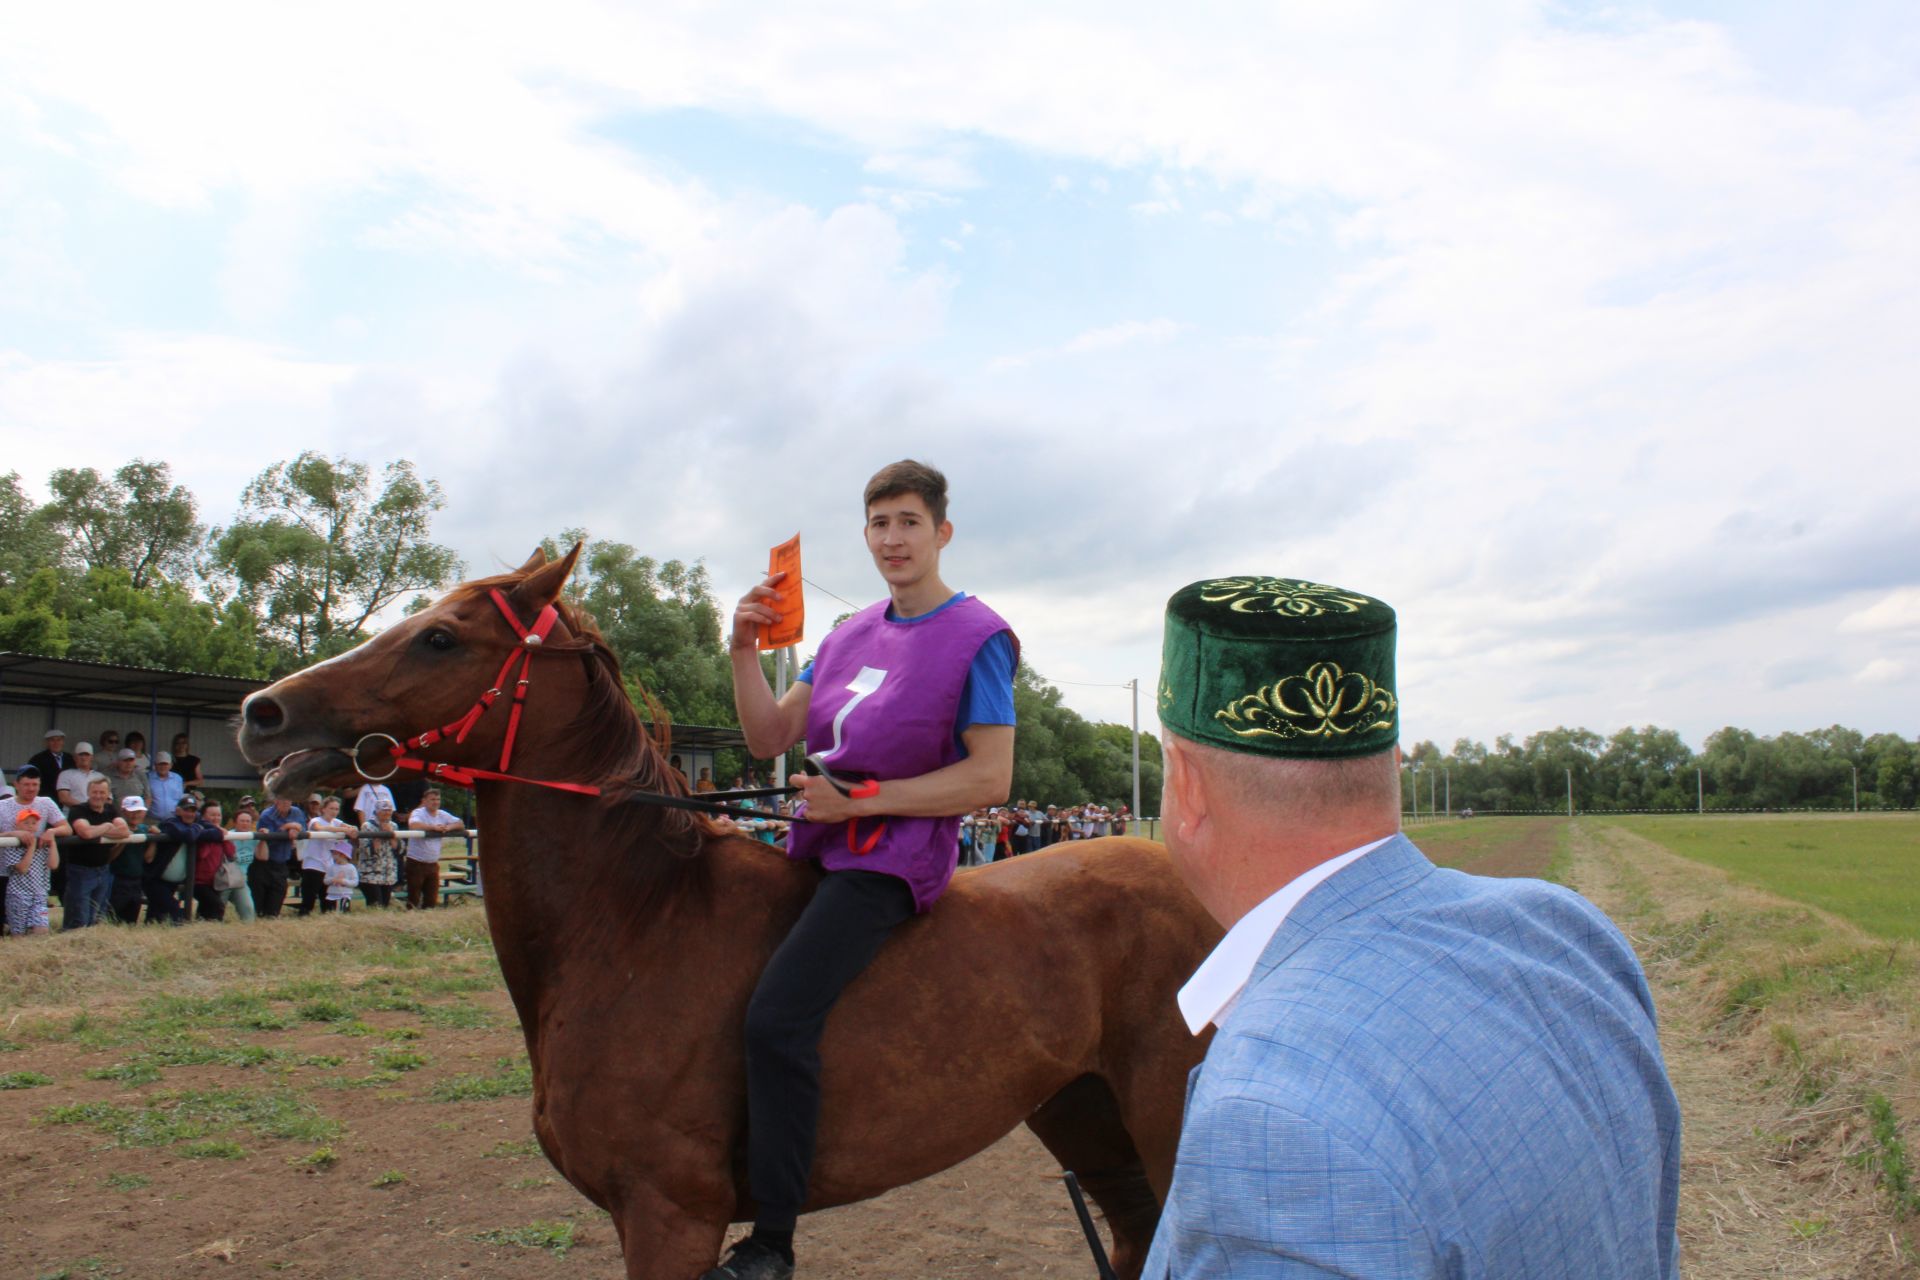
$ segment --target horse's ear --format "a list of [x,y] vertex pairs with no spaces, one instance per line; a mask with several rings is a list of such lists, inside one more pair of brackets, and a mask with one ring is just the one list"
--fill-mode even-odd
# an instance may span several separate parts
[[515,572],[519,574],[530,574],[548,563],[548,557],[543,547],[536,547],[528,560]]
[[568,580],[582,551],[582,544],[577,542],[565,556],[535,567],[511,593],[513,600],[528,614],[536,613],[555,600]]

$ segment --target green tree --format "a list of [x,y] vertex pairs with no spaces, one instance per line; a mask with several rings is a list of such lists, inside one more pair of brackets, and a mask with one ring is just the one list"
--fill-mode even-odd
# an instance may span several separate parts
[[260,644],[252,614],[232,601],[224,610],[193,596],[181,585],[163,581],[144,589],[134,586],[126,569],[91,569],[82,580],[80,594],[86,604],[72,614],[67,658],[264,679],[273,667],[271,648]]
[[[42,568],[57,562],[59,538],[45,523],[38,506],[23,488],[17,472],[9,472],[0,477],[0,593],[22,587]],[[0,614],[8,610],[4,595],[0,594]]]
[[59,611],[60,585],[56,570],[43,567],[18,586],[0,593],[0,651],[14,651],[52,657],[66,657],[69,641],[68,619]]
[[205,534],[192,493],[183,485],[173,482],[169,464],[138,459],[119,467],[109,479],[92,468],[55,470],[48,481],[54,499],[41,510],[41,519],[59,538],[63,561],[76,569],[122,569],[137,589],[161,580],[186,581],[193,573],[195,556]]
[[439,483],[420,477],[410,461],[395,462],[386,467],[376,494],[366,464],[343,458],[328,459],[308,450],[292,461],[273,464],[243,490],[239,519],[213,534],[213,565],[237,584],[239,598],[257,613],[261,634],[284,645],[296,665],[338,653],[361,641],[375,615],[411,594],[446,587],[461,569],[453,550],[430,541],[431,517],[445,505]]

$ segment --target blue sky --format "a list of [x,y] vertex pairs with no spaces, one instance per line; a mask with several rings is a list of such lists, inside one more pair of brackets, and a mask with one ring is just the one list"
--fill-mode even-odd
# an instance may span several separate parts
[[35,6],[0,17],[0,433],[30,486],[53,468],[165,456],[219,522],[251,474],[302,449],[417,462],[449,491],[440,531],[476,572],[520,560],[535,539],[574,524],[659,556],[704,557],[727,597],[749,586],[768,546],[801,529],[811,578],[856,600],[877,590],[857,537],[859,485],[879,464],[910,454],[949,471],[957,530],[947,575],[1013,620],[1031,661],[1089,716],[1124,718],[1123,680],[1154,683],[1161,602],[1187,580],[1247,570],[1319,578],[1380,595],[1402,612],[1401,693],[1411,739],[1660,722],[1699,742],[1717,726],[1920,731],[1920,512],[1915,503],[1920,282],[1920,27],[1903,4],[1329,5],[621,6],[511,5]]

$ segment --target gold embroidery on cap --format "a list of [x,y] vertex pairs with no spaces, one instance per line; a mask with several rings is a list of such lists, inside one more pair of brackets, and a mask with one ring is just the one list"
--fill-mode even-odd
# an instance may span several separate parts
[[1331,585],[1291,579],[1246,577],[1215,579],[1201,585],[1201,599],[1208,603],[1227,603],[1233,611],[1248,613],[1273,613],[1299,617],[1314,617],[1329,612],[1353,613],[1374,602],[1371,598]]
[[1159,686],[1157,698],[1158,709],[1163,712],[1171,707],[1175,700],[1176,694],[1170,683],[1163,677]]
[[1231,702],[1214,716],[1240,737],[1266,736],[1284,739],[1303,737],[1333,738],[1380,729],[1392,729],[1397,702],[1393,693],[1362,673],[1345,671],[1333,662],[1319,662],[1309,666],[1304,675],[1286,677]]

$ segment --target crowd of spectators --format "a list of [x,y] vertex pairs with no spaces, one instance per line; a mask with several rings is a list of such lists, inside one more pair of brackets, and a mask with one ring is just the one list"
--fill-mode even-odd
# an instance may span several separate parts
[[1124,803],[1116,810],[1092,803],[1070,806],[1041,805],[1026,799],[1010,805],[978,810],[963,819],[960,836],[962,865],[979,865],[1029,853],[1059,843],[1125,833],[1132,816]]
[[241,796],[230,815],[220,800],[203,797],[201,763],[184,734],[148,760],[142,734],[102,733],[99,753],[89,741],[65,750],[65,735],[56,729],[46,734],[46,748],[17,770],[10,786],[0,782],[0,836],[15,836],[17,844],[0,847],[0,887],[7,935],[47,933],[50,925],[49,897],[59,898],[64,931],[109,922],[167,924],[280,916],[293,889],[300,916],[348,911],[357,892],[369,907],[388,908],[403,881],[407,909],[438,906],[443,838],[466,830],[465,820],[441,807],[439,793],[429,788],[402,824],[390,788],[371,782],[337,795],[312,794],[299,809],[282,796],[261,807],[252,796]]

